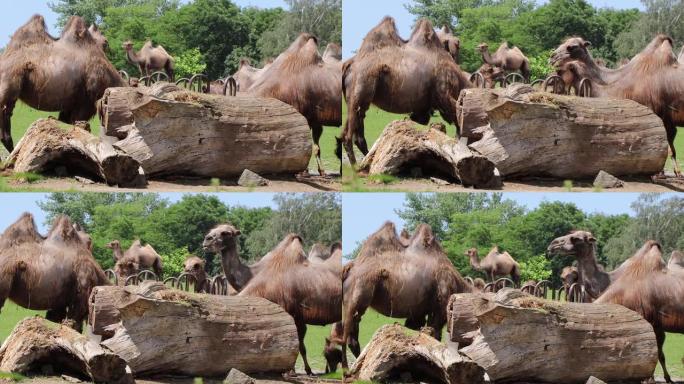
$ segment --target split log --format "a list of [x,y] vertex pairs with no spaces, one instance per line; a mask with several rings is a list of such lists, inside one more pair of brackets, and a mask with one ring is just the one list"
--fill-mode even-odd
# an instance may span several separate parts
[[607,382],[638,382],[652,376],[657,362],[657,346],[654,331],[650,324],[637,313],[618,305],[571,303],[552,301],[534,297],[512,289],[502,289],[492,299],[472,294],[472,304],[480,327],[480,335],[473,340],[472,344],[459,350],[484,369],[492,381],[505,382],[584,383],[592,376],[599,377]]
[[459,384],[463,383],[476,384],[484,382],[484,371],[479,366],[469,359],[424,333],[412,331],[397,324],[384,326],[377,330],[370,341],[361,353],[349,372],[349,376],[359,380],[366,380],[376,382],[398,381],[407,382],[423,382],[451,384]]
[[522,100],[526,94],[534,92],[534,88],[517,83],[505,88],[484,89],[480,88],[470,88],[462,90],[457,103],[457,109],[458,135],[475,141],[482,138],[482,133],[475,129],[489,125],[489,119],[484,106],[493,99],[503,97],[518,100]]
[[[668,148],[665,129],[662,120],[647,107],[627,99],[583,98],[538,92],[522,93],[529,86],[521,85],[516,87],[515,97],[510,97],[501,91],[475,90],[462,94],[464,106],[470,102],[468,116],[475,116],[463,135],[472,138],[482,137],[468,146],[475,152],[491,160],[504,178],[536,176],[566,179],[592,179],[602,170],[617,176],[654,175],[663,169],[667,158]],[[488,124],[477,128],[472,126],[481,124],[480,113],[472,111],[481,107],[487,115]]]
[[394,121],[388,125],[360,164],[360,169],[366,171],[370,174],[380,174],[403,175],[410,174],[412,169],[420,167],[422,175],[429,175],[449,180],[455,180],[466,186],[473,186],[477,188],[493,188],[498,186],[493,163],[485,157],[477,154],[470,150],[465,144],[448,136],[440,130],[431,128],[426,131],[419,131],[414,123],[407,121]]
[[459,348],[470,345],[475,338],[479,335],[479,323],[475,314],[475,310],[473,302],[478,299],[494,299],[494,293],[464,293],[452,295],[447,306],[447,331],[451,342],[458,343]]
[[149,177],[177,176],[193,176],[227,178],[238,177],[246,168],[260,174],[294,174],[306,170],[312,153],[312,145],[310,131],[307,120],[292,107],[276,99],[259,98],[248,95],[233,97],[195,93],[162,82],[151,87],[133,88],[111,88],[106,91],[101,103],[103,126],[102,134],[120,139],[115,145],[139,161]]
[[89,321],[96,335],[102,330],[113,331],[113,336],[101,342],[104,347],[122,357],[129,365],[135,375],[172,374],[201,377],[224,377],[233,367],[245,373],[282,373],[293,369],[298,353],[298,339],[294,320],[281,307],[262,298],[198,294],[167,288],[158,282],[145,282],[139,286],[117,287],[98,287],[91,293]]
[[67,130],[62,129],[59,122],[52,118],[40,119],[33,123],[12,152],[6,162],[6,166],[16,172],[28,172],[45,173],[52,172],[59,167],[65,167],[70,174],[81,176],[121,187],[132,187],[139,186],[140,182],[140,166],[139,162],[119,149],[115,148],[107,142],[98,138],[79,126],[74,126]]
[[96,342],[88,339],[71,328],[63,325],[53,323],[39,317],[25,319],[18,324],[0,348],[0,372],[10,372],[23,374],[33,372],[41,372],[44,365],[49,365],[59,373],[65,373],[88,381],[116,383],[133,383],[132,377],[126,370],[127,366],[126,361],[113,353],[104,349]]

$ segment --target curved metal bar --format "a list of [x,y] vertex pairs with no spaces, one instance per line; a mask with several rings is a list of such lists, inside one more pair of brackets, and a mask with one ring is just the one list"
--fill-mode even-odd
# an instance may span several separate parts
[[534,285],[525,285],[521,287],[521,292],[527,293],[531,295],[535,295],[535,290],[536,286]]
[[551,75],[544,81],[542,90],[545,92],[548,92],[548,87],[552,85],[552,93],[559,94],[565,94],[565,87],[563,81],[561,77],[557,75]]
[[484,292],[489,292],[487,291],[496,292],[494,283],[488,283],[484,286],[483,291]]
[[507,87],[512,84],[516,82],[515,79],[519,79],[522,80],[517,82],[525,84],[525,79],[521,74],[516,72],[512,72],[507,75],[504,79],[504,87]]
[[[514,288],[516,287],[514,282],[509,278],[500,278],[495,281],[495,288],[496,288],[495,292],[501,289],[508,287],[509,282],[512,288]],[[499,288],[499,284],[502,283],[504,284]]]
[[236,96],[239,89],[238,83],[237,83],[236,79],[231,76],[228,76],[224,81],[223,94],[226,96],[232,96],[232,97]]
[[153,72],[150,76],[152,84],[162,81],[164,81],[168,82],[169,78],[168,74],[162,71]]
[[189,78],[182,78],[180,79],[179,79],[174,83],[178,86],[187,89],[189,84],[190,80]]
[[568,290],[569,292],[566,298],[566,302],[567,301],[578,303],[584,303],[586,299],[586,290],[583,284],[577,283],[573,283]]
[[543,84],[545,80],[546,79],[536,79],[530,84],[532,88],[533,87],[540,85],[544,85]]
[[149,270],[141,270],[137,275],[139,283],[140,282],[148,280],[158,281],[159,279],[158,277],[153,271]]
[[217,295],[228,295],[228,284],[227,280],[224,275],[218,275],[210,279],[210,291],[209,293]]
[[[208,93],[209,91],[209,83],[208,78],[206,75],[202,74],[194,74],[190,79],[188,90],[194,91],[194,85],[197,80],[198,87],[197,90],[198,93]],[[203,81],[207,85],[207,89],[203,89],[202,85]]]
[[169,277],[163,280],[163,284],[166,285],[167,285],[168,282],[171,282],[171,287],[174,288],[177,286],[178,282],[178,281],[177,277],[172,277],[174,276],[170,277]]
[[576,96],[583,97],[591,97],[592,91],[592,85],[591,80],[587,78],[583,78],[580,82],[579,86],[578,95]]
[[131,275],[126,278],[124,284],[125,286],[132,285],[137,285],[138,283],[138,275]]
[[534,295],[541,298],[546,298],[548,291],[549,287],[551,286],[551,282],[547,280],[543,280],[538,282],[535,286]]
[[[189,273],[181,273],[177,278],[178,283],[177,284],[177,289],[181,289],[187,291],[191,290],[190,289],[190,283],[192,282],[193,285],[196,285],[197,283],[195,276]],[[183,283],[185,283],[184,287]]]
[[469,284],[474,286],[474,280],[469,276],[465,276],[464,279],[465,281],[469,283]]
[[127,83],[129,83],[130,79],[130,77],[128,73],[124,70],[119,70],[118,72],[126,82]]
[[144,76],[139,79],[139,84],[144,84],[144,85],[149,87],[151,85],[150,80],[151,82],[151,77],[149,76]]
[[470,77],[470,82],[474,84],[477,88],[486,88],[485,79],[481,72],[477,72],[473,73]]

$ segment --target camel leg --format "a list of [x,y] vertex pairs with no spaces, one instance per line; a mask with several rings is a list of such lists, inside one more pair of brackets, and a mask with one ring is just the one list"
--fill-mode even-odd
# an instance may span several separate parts
[[154,272],[157,276],[157,279],[162,279],[163,275],[163,271],[161,259],[156,259],[152,267]]
[[323,131],[323,127],[317,122],[310,121],[309,123],[312,133],[312,137],[314,144],[314,154],[316,158],[319,174],[321,176],[325,176],[326,174],[322,164],[321,158],[320,139],[322,135]]
[[67,308],[58,308],[56,309],[51,309],[46,312],[46,319],[52,322],[60,324],[61,323],[67,318]]
[[659,327],[653,327],[656,335],[656,339],[658,347],[658,359],[664,374],[664,378],[667,383],[672,383],[670,376],[666,368],[665,356],[663,350],[663,345],[665,341],[665,333],[663,329]]
[[355,157],[353,153],[352,140],[357,146],[364,156],[369,152],[367,143],[365,137],[365,130],[364,123],[365,115],[374,97],[376,87],[378,79],[378,75],[371,75],[372,77],[367,78],[365,84],[361,84],[360,81],[356,81],[348,98],[349,107],[348,110],[348,117],[343,135],[346,150],[350,158],[350,162],[355,166]]
[[419,330],[423,327],[424,327],[426,323],[425,319],[425,315],[420,315],[422,316],[414,316],[410,317],[405,320],[405,327],[411,329],[415,330]]
[[13,141],[11,134],[11,119],[16,102],[18,100],[21,90],[21,84],[23,80],[23,73],[7,73],[6,76],[0,77],[0,130],[2,135],[1,140],[6,149],[10,152],[14,150]]
[[0,314],[2,311],[2,309],[6,300],[9,296],[12,285],[12,277],[14,272],[8,268],[0,275]]
[[676,149],[674,143],[675,137],[677,132],[677,128],[675,124],[668,118],[663,120],[665,124],[666,131],[668,143],[669,145],[671,158],[673,162],[674,171],[676,176],[681,176],[681,171],[678,163],[676,157]]
[[306,353],[306,348],[304,342],[305,335],[307,330],[306,324],[302,320],[298,320],[294,322],[296,323],[297,331],[299,342],[299,352],[302,357],[307,375],[314,375],[309,365]]
[[346,351],[347,343],[356,357],[360,352],[360,345],[358,341],[359,325],[361,318],[370,304],[372,300],[374,289],[374,284],[372,283],[365,286],[352,285],[352,287],[344,292],[343,297],[344,301],[343,310],[342,366],[345,371],[348,370],[348,365]]

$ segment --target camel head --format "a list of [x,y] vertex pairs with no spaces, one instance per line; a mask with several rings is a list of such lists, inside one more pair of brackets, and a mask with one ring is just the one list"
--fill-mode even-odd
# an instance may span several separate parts
[[133,45],[132,41],[128,40],[122,44],[122,48],[127,51],[127,52],[132,50],[133,49]]
[[471,249],[467,249],[464,253],[464,255],[468,256],[470,258],[474,257],[477,258],[478,256],[478,252],[476,248],[469,248]]
[[241,235],[241,231],[235,227],[229,224],[221,224],[212,229],[205,237],[203,243],[203,249],[210,252],[219,253],[230,245],[235,244],[235,239]]
[[487,51],[489,48],[487,43],[482,43],[478,45],[477,50],[482,53],[483,52]]
[[566,256],[580,256],[588,253],[588,251],[593,251],[597,239],[589,232],[585,231],[572,231],[570,234],[554,239],[548,247],[546,252],[560,254]]
[[109,44],[108,40],[100,30],[98,26],[96,24],[92,24],[89,28],[88,30],[90,34],[100,48],[101,48],[103,52],[107,52],[109,49]]
[[117,249],[121,249],[121,246],[119,241],[117,240],[113,240],[105,245],[106,248],[114,250]]
[[460,39],[454,35],[450,28],[445,25],[437,34],[439,39],[442,44],[444,48],[452,57],[457,64],[459,60],[460,46]]
[[184,265],[184,272],[192,275],[196,277],[196,278],[204,273],[205,269],[206,261],[196,256],[191,256],[185,260]]
[[476,278],[474,279],[473,280],[473,287],[479,291],[481,291],[480,292],[484,290],[486,284],[483,278]]
[[134,258],[128,257],[124,257],[116,262],[114,269],[116,275],[118,279],[119,284],[124,284],[126,279],[130,276],[136,275],[139,271],[139,264]]
[[574,37],[568,39],[555,50],[549,60],[549,64],[559,67],[568,61],[573,60],[588,61],[591,57],[587,48],[591,46],[591,41],[587,41],[580,37]]

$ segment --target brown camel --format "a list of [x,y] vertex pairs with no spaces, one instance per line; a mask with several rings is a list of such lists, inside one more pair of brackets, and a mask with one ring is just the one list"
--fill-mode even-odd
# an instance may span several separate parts
[[360,351],[358,340],[358,325],[368,306],[386,316],[406,319],[405,326],[411,329],[418,330],[426,325],[434,329],[436,338],[441,339],[442,329],[446,322],[446,308],[450,296],[455,293],[473,291],[449,260],[429,226],[423,223],[418,226],[410,240],[408,247],[404,247],[398,238],[394,224],[388,221],[381,228],[366,239],[352,267],[347,271],[343,284],[343,367],[347,369],[346,354],[346,346],[348,342],[353,354],[357,356]]
[[520,266],[512,257],[508,252],[500,253],[498,247],[494,246],[483,260],[478,259],[478,253],[476,248],[472,248],[466,251],[465,255],[469,256],[470,264],[473,269],[484,272],[491,282],[494,282],[497,278],[510,275],[511,280],[518,286],[520,282]]
[[89,32],[97,44],[102,50],[102,51],[107,52],[109,48],[109,44],[108,40],[104,35],[96,24],[91,24],[91,25],[88,29]]
[[151,41],[146,41],[145,43],[138,53],[134,51],[133,44],[130,40],[123,43],[123,47],[126,52],[127,60],[132,64],[138,67],[141,77],[150,75],[150,74],[163,69],[168,76],[170,81],[174,82],[174,58],[160,45],[154,47]]
[[314,244],[311,249],[307,258],[311,264],[319,264],[326,267],[337,275],[341,276],[343,267],[342,262],[342,250],[341,243],[337,242],[328,247],[319,243]]
[[142,247],[141,241],[136,239],[124,254],[119,240],[113,240],[105,246],[113,251],[113,256],[116,261],[115,268],[115,272],[120,285],[125,284],[126,278],[135,275],[142,269],[152,269],[159,279],[163,273],[163,267],[161,257],[149,243]]
[[671,254],[667,265],[668,269],[676,270],[680,270],[684,271],[684,253],[680,251],[676,250],[671,253]]
[[454,35],[452,31],[449,27],[445,25],[441,29],[436,32],[438,38],[444,48],[452,57],[455,62],[459,64],[460,48],[460,39]]
[[338,365],[342,362],[342,350],[338,348],[335,343],[326,337],[323,354],[326,361],[325,374],[336,373]]
[[92,240],[91,236],[87,233],[85,231],[78,223],[74,222],[73,227],[77,234],[79,238],[86,246],[91,253],[92,251]]
[[484,42],[478,46],[478,50],[481,54],[484,63],[500,68],[507,73],[519,71],[527,82],[529,81],[530,71],[529,64],[529,60],[518,47],[509,48],[508,43],[504,41],[493,55],[490,54],[488,45]]
[[590,43],[578,37],[569,39],[554,51],[551,61],[561,73],[570,72],[572,81],[576,83],[585,78],[591,81],[591,97],[606,97],[630,99],[648,107],[663,120],[676,174],[681,174],[676,158],[676,150],[674,143],[678,125],[684,124],[684,72],[675,57],[672,48],[672,39],[663,35],[658,35],[648,45],[626,65],[616,70],[599,67],[594,61],[588,50]]
[[299,348],[307,374],[312,374],[307,358],[304,339],[308,325],[323,325],[332,324],[341,320],[342,314],[342,284],[340,276],[336,274],[323,265],[309,263],[304,252],[301,238],[291,233],[271,251],[271,255],[264,263],[263,269],[249,281],[239,295],[262,297],[278,304],[293,317],[296,325],[299,339]]
[[565,293],[566,301],[569,296],[569,292],[570,288],[573,284],[577,283],[579,279],[578,269],[574,266],[566,266],[561,270],[560,277],[563,285],[563,289]]
[[206,261],[196,256],[192,255],[185,260],[184,265],[184,272],[193,276],[195,280],[194,288],[195,292],[200,293],[210,293],[209,279],[208,281],[207,276],[205,269]]
[[329,43],[326,48],[322,56],[323,61],[329,64],[340,64],[342,59],[342,50],[341,46],[335,43]]
[[497,82],[502,83],[505,79],[505,72],[501,68],[485,63],[479,68],[477,72],[481,74],[484,80],[484,88],[495,88]]
[[238,71],[233,74],[233,78],[236,80],[238,88],[238,92],[244,92],[248,90],[254,83],[271,65],[272,61],[267,62],[263,68],[258,68],[251,66],[251,61],[247,58],[241,58]]
[[35,224],[33,216],[29,213],[24,213],[18,220],[4,231],[0,237],[0,310],[8,298],[20,306],[34,310],[47,310],[46,319],[59,323],[68,319],[74,329],[81,331],[83,321],[88,313],[88,298],[94,286],[111,285],[103,271],[79,237],[69,218],[65,216],[58,216],[46,238],[40,235]]
[[342,123],[342,92],[341,83],[342,73],[340,64],[326,64],[318,52],[318,41],[312,34],[302,33],[290,46],[287,50],[277,57],[271,66],[263,73],[247,91],[251,95],[274,98],[291,105],[305,117],[312,131],[312,136],[314,144],[314,153],[317,160],[319,175],[326,175],[321,160],[320,139],[324,126],[340,127]]
[[684,272],[668,269],[663,261],[661,247],[657,242],[650,240],[631,258],[631,263],[625,267],[623,272],[596,301],[596,303],[613,303],[622,305],[642,315],[654,328],[658,345],[658,357],[665,379],[668,383],[672,382],[666,367],[665,358],[662,348],[665,340],[666,332],[684,333],[684,305],[681,299],[684,295]]
[[427,124],[434,110],[438,110],[447,123],[454,123],[456,119],[457,100],[461,89],[471,87],[468,76],[445,50],[431,24],[427,19],[419,20],[409,40],[405,42],[399,35],[393,18],[386,17],[367,34],[355,57],[345,62],[343,72],[343,88],[348,105],[349,115],[343,130],[342,143],[352,164],[357,164],[353,148],[354,143],[365,156],[369,152],[364,133],[364,121],[366,112],[372,104],[388,112],[404,114],[410,113],[411,119],[421,124]]
[[57,41],[46,32],[44,19],[37,14],[30,21],[15,32],[0,59],[0,130],[2,134],[2,142],[9,152],[13,150],[13,141],[11,135],[11,115],[18,99],[38,110],[52,112],[59,111],[59,121],[72,124],[78,121],[87,121],[94,116],[97,110],[96,103],[102,96],[107,88],[125,86],[125,82],[106,57],[89,31],[83,19],[76,16],[70,17],[60,37]]

